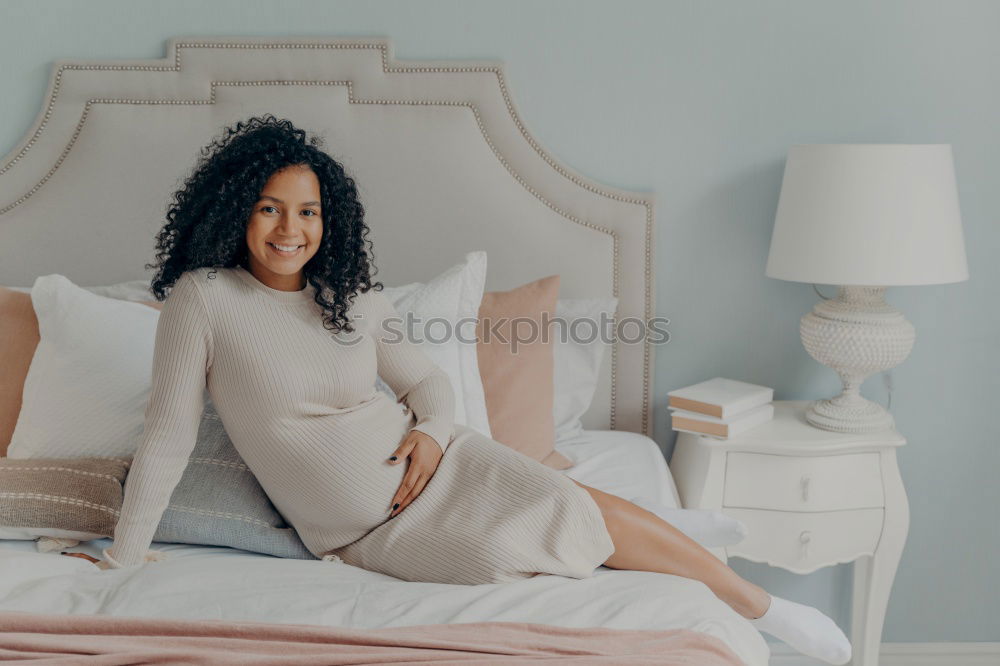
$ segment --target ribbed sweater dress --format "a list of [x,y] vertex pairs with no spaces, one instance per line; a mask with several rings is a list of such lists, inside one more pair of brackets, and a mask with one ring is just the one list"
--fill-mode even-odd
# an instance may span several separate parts
[[[195,446],[206,386],[232,443],[277,508],[313,554],[410,581],[477,584],[511,581],[546,573],[585,579],[615,551],[597,503],[567,476],[453,420],[454,394],[447,375],[411,342],[394,333],[400,326],[383,326],[384,318],[399,316],[386,296],[376,290],[358,294],[348,313],[357,331],[334,333],[324,328],[312,285],[291,293],[266,286],[243,267],[189,270],[178,279],[162,308],[156,333],[151,392],[146,410],[143,435],[126,480],[122,510],[111,546],[102,552],[112,568],[142,564],[162,514]],[[387,460],[411,428],[429,434],[445,452],[433,476],[415,500],[392,520],[390,504],[410,461],[392,465]],[[397,402],[374,386],[378,374],[403,402]]]

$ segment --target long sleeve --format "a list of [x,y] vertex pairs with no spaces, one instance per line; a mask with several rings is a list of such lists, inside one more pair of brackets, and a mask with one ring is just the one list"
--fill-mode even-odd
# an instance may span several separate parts
[[121,513],[114,532],[114,543],[102,552],[111,569],[141,564],[149,558],[147,551],[172,494],[184,471],[195,444],[203,408],[207,374],[212,362],[213,342],[207,311],[191,272],[181,274],[164,304],[157,325],[153,358],[151,390],[144,417],[144,431],[126,479]]
[[446,373],[402,333],[401,324],[384,323],[386,318],[399,316],[389,299],[381,292],[369,291],[375,318],[371,332],[376,344],[378,374],[400,399],[411,409],[417,420],[411,430],[418,430],[432,437],[445,453],[454,433],[454,421],[455,399],[454,390]]

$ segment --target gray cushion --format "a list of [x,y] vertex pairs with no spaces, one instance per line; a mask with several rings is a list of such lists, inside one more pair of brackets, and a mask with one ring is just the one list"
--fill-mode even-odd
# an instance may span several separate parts
[[205,410],[200,423],[197,442],[181,479],[174,490],[154,537],[154,541],[223,546],[293,559],[317,559],[304,545],[293,528],[287,524],[234,447],[210,399],[206,398]]

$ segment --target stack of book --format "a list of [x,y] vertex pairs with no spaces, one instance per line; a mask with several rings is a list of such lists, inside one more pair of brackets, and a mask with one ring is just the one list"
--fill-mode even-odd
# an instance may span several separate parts
[[774,417],[773,388],[718,377],[700,383],[669,392],[669,407],[672,412],[672,426],[673,430],[709,435],[723,439],[735,436]]

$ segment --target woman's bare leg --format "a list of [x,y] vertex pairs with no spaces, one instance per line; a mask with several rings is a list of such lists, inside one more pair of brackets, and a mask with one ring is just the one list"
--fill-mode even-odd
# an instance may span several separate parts
[[701,581],[709,587],[713,593],[744,617],[757,619],[769,609],[770,597],[766,591],[743,578],[702,546],[654,514],[619,497],[573,481],[590,493],[602,511],[607,528],[616,548],[615,553],[603,564],[611,568],[650,571],[677,575]]

